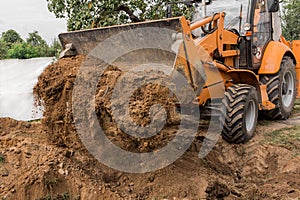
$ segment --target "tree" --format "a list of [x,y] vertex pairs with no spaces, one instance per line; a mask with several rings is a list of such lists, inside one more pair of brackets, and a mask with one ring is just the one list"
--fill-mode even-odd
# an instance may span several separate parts
[[23,40],[19,34],[14,30],[11,29],[7,31],[2,33],[2,37],[1,38],[6,44],[9,48],[14,44],[16,43],[20,43],[24,41]]
[[300,1],[298,0],[286,0],[284,1],[283,12],[283,17],[282,15],[283,21],[283,34],[287,40],[295,40],[300,39],[300,28],[299,30],[300,24],[299,16],[300,10]]
[[28,37],[25,42],[16,31],[12,30],[8,30],[2,34],[2,36],[0,39],[0,59],[14,58],[21,59],[25,59],[37,57],[49,57],[58,56],[61,50],[61,46],[58,40],[54,38],[54,40],[50,47],[48,45],[44,39],[39,35],[38,31],[32,31],[34,32],[28,34]]
[[[68,30],[75,30],[105,26],[119,24],[134,22],[138,22],[147,20],[152,19],[159,19],[164,18],[167,5],[171,2],[176,2],[176,0],[170,0],[168,3],[164,0],[95,0],[47,0],[48,6],[49,11],[54,13],[57,18],[63,18],[67,19]],[[191,15],[191,7],[187,5],[181,4],[173,4],[173,12],[174,16],[179,16],[184,14],[188,17],[192,16]]]
[[48,57],[49,55],[50,57],[53,56],[58,57],[62,49],[61,45],[57,38],[54,38],[54,39],[51,46],[50,45],[49,53]]
[[8,47],[5,41],[1,39],[0,40],[0,60],[3,59],[5,59],[7,56]]
[[29,37],[26,39],[27,43],[31,44],[33,46],[43,46],[47,45],[46,41],[39,35],[38,31],[34,31],[31,33],[29,33]]
[[38,31],[34,31],[31,33],[29,33],[29,37],[26,39],[27,43],[36,48],[38,52],[38,56],[41,57],[47,57],[49,54],[49,47],[44,39],[39,35]]

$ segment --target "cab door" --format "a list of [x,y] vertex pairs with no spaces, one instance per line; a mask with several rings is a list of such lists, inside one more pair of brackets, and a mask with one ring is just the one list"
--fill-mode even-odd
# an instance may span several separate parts
[[255,68],[259,68],[261,63],[263,52],[267,44],[271,39],[271,29],[272,31],[271,23],[272,25],[271,19],[271,15],[268,11],[267,2],[267,0],[254,0],[254,6],[252,12],[253,16],[252,17],[252,25],[253,23],[252,32],[252,42],[251,40],[252,46],[251,44],[252,52],[252,67]]

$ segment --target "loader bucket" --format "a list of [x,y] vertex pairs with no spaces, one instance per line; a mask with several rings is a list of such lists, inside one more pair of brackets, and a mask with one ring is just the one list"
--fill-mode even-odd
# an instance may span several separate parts
[[129,24],[113,26],[86,30],[76,31],[64,33],[59,34],[59,39],[63,48],[63,53],[62,51],[61,57],[71,56],[78,55],[87,55],[100,43],[106,39],[123,31],[128,31],[132,29],[149,27],[160,28],[165,28],[176,31],[180,30],[179,18],[167,18],[169,19],[156,20]]
[[[172,74],[173,78],[183,75],[186,79],[191,87],[199,94],[202,89],[206,79],[205,74],[201,64],[201,57],[197,56],[197,48],[192,40],[188,41],[179,36],[182,30],[182,17],[172,18],[135,23],[101,28],[69,32],[60,34],[59,38],[63,48],[63,51],[60,57],[65,57],[79,55],[85,55],[92,60],[87,59],[88,65],[93,65],[97,62],[94,58],[110,65],[116,66],[122,71],[126,72],[131,70],[138,66],[143,66],[145,70],[156,68],[163,71],[168,74]],[[176,75],[177,71],[181,73]]]

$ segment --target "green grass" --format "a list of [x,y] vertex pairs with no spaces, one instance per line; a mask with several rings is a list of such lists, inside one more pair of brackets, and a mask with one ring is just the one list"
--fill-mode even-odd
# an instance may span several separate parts
[[260,119],[259,121],[258,119],[258,125],[264,126],[268,126],[273,122],[270,120]]
[[264,134],[265,138],[265,141],[263,142],[267,143],[283,147],[290,150],[294,152],[294,156],[296,156],[300,155],[300,145],[299,147],[300,141],[300,125],[289,128],[285,128],[278,130],[277,130],[270,132]]
[[300,111],[300,99],[296,99],[296,100],[294,104],[294,108],[293,112],[295,113],[299,113]]

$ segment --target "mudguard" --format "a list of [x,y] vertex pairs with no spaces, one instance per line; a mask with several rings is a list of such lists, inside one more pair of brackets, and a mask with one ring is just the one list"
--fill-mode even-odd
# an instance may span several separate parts
[[296,60],[294,55],[292,51],[288,46],[283,43],[276,41],[273,41],[269,42],[265,50],[262,61],[261,66],[258,72],[259,75],[268,74],[276,74],[280,69],[280,67],[283,57],[286,55],[290,56],[294,61],[296,64]]
[[260,103],[262,102],[262,97],[261,93],[260,86],[259,82],[255,73],[249,70],[235,69],[227,71],[227,73],[228,75],[233,78],[234,82],[239,83],[251,85],[256,88],[258,94],[258,98]]

